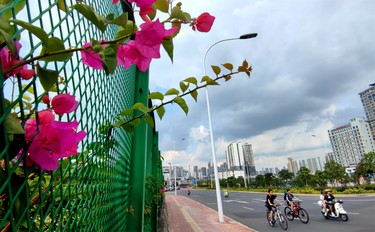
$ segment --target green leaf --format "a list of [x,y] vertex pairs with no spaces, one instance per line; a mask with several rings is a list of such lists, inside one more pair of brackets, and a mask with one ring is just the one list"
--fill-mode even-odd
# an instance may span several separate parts
[[55,0],[56,3],[58,1],[58,8],[63,11],[66,12],[67,12],[67,7],[64,0],[59,0]]
[[211,67],[215,74],[218,75],[222,72],[221,71],[220,67],[213,65],[211,65]]
[[196,102],[197,102],[198,92],[199,91],[194,90],[196,91],[192,91],[190,94],[195,101]]
[[231,79],[231,75],[227,75],[224,77],[225,81],[229,81]]
[[99,54],[101,56],[103,63],[103,67],[107,75],[114,73],[115,70],[117,66],[117,55],[115,50],[111,45],[107,45],[104,49],[102,53],[101,51]]
[[144,113],[148,113],[149,111],[149,109],[142,103],[138,102],[134,104],[132,108],[132,109],[137,110],[138,110]]
[[105,32],[107,26],[108,20],[103,16],[97,13],[92,6],[83,4],[76,4],[69,7],[76,10],[80,13],[88,20],[92,23],[103,33]]
[[124,124],[120,126],[127,132],[133,135],[134,133],[134,126],[132,124],[126,123],[128,124]]
[[103,49],[103,48],[100,42],[94,39],[92,39],[91,42],[91,48],[94,52],[98,53],[102,51]]
[[165,109],[164,106],[162,106],[158,108],[157,107],[156,111],[160,119],[161,121],[165,113]]
[[176,89],[174,88],[169,89],[164,95],[166,96],[169,95],[178,95],[179,93],[180,92]]
[[156,9],[157,9],[162,12],[167,13],[169,12],[169,4],[168,0],[157,0],[155,3],[155,5]]
[[250,67],[249,66],[247,61],[245,59],[242,64],[242,66],[244,66],[246,68]]
[[36,67],[36,71],[40,81],[42,85],[44,90],[47,92],[55,85],[58,79],[58,76],[59,72],[55,70],[50,70],[42,68],[37,62]]
[[120,120],[117,121],[112,124],[113,127],[118,127],[122,126],[125,122],[126,121]]
[[233,69],[233,65],[229,63],[226,63],[221,65],[230,71],[234,70]]
[[173,101],[177,103],[185,113],[187,116],[189,109],[184,99],[180,97],[175,97]]
[[180,88],[183,93],[188,89],[189,85],[186,85],[182,80],[180,83]]
[[8,20],[13,23],[20,26],[27,30],[31,33],[35,35],[35,36],[39,38],[44,45],[48,45],[48,36],[46,32],[41,28],[34,26],[31,24],[30,23],[15,19]]
[[118,17],[114,19],[109,22],[111,24],[113,24],[123,27],[125,30],[127,26],[128,17],[128,14],[126,13],[122,13],[122,14],[118,16]]
[[47,55],[47,56],[40,59],[47,62],[60,61],[65,61],[71,58],[73,54],[72,52],[67,52],[55,55],[49,56],[49,54],[54,52],[61,51],[66,51],[63,41],[58,38],[54,37],[52,37],[48,39],[48,45],[43,45],[40,55]]
[[162,42],[163,47],[167,53],[173,64],[173,52],[174,48],[173,41],[171,36],[168,36],[164,38]]
[[140,125],[141,124],[141,120],[139,118],[135,118],[132,122],[132,123],[134,127],[134,128]]
[[6,43],[7,47],[11,53],[12,57],[16,57],[18,54],[16,46],[14,41],[10,35],[6,32],[4,30],[0,29],[0,33]]
[[133,109],[124,109],[126,110],[122,110],[119,115],[124,116],[133,116],[134,112]]
[[25,134],[25,132],[20,123],[19,118],[18,120],[15,114],[8,114],[5,120],[5,126],[8,133],[9,134]]
[[153,92],[149,94],[148,97],[150,99],[157,99],[161,101],[163,101],[164,97],[164,95],[162,93],[158,92]]
[[155,124],[154,126],[154,121],[151,116],[147,114],[147,115],[144,116],[144,119],[147,124],[153,128],[154,128]]
[[186,79],[182,81],[187,82],[195,85],[199,84],[197,82],[197,79],[194,77],[188,77],[190,78],[186,78]]
[[[0,9],[1,13],[4,17],[5,19],[9,19],[13,17],[12,11],[14,10],[15,14],[16,14],[23,9],[26,4],[26,1],[21,1],[5,0],[1,0],[0,3]],[[7,11],[2,11],[2,9],[6,8],[8,5],[13,4],[14,4],[15,1],[15,7],[11,7],[6,10]]]

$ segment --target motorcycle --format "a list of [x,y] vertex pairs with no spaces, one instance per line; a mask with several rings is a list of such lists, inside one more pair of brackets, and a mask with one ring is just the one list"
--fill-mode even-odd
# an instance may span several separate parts
[[191,190],[189,189],[187,191],[189,197],[190,195]]
[[343,201],[341,200],[339,200],[335,202],[333,208],[333,212],[330,211],[328,206],[327,208],[326,206],[326,210],[328,210],[328,212],[326,216],[324,211],[323,204],[320,200],[318,203],[321,207],[322,208],[321,211],[322,214],[325,219],[334,219],[339,218],[343,220],[344,221],[348,221],[349,218],[348,217],[347,213],[343,207],[343,205],[342,207]]

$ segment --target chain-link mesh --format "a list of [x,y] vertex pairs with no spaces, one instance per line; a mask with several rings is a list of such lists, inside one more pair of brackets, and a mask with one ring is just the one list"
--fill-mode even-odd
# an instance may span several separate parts
[[[79,145],[79,155],[62,160],[56,171],[43,171],[26,167],[26,148],[19,153],[19,160],[8,154],[18,153],[23,135],[15,135],[10,139],[5,126],[8,114],[14,113],[24,125],[34,112],[46,108],[40,101],[45,92],[37,78],[27,81],[16,78],[5,78],[0,71],[1,101],[0,130],[1,134],[0,159],[1,165],[0,172],[0,229],[7,231],[126,231],[126,219],[129,214],[128,192],[129,188],[129,177],[132,147],[132,136],[120,129],[114,129],[108,139],[109,126],[114,120],[115,115],[134,104],[134,95],[135,77],[137,71],[135,67],[125,70],[121,67],[117,68],[114,74],[107,77],[103,71],[98,71],[83,65],[79,53],[73,53],[72,58],[64,62],[38,63],[42,66],[59,71],[59,82],[56,89],[57,93],[69,93],[76,96],[79,103],[77,110],[67,116],[60,117],[60,120],[69,121],[78,120],[80,130],[87,131],[87,136]],[[44,29],[49,36],[53,36],[63,40],[65,47],[79,47],[91,40],[113,39],[117,29],[115,26],[109,26],[104,35],[78,13],[74,11],[62,11],[58,6],[59,0],[28,1],[14,0],[0,10],[0,15],[29,22]],[[22,46],[20,56],[27,59],[40,53],[42,45],[39,39],[20,27],[15,27],[14,38],[18,38]],[[111,12],[117,15],[122,13],[121,5],[112,5],[112,0],[86,0],[85,4],[90,5],[104,16]],[[158,182],[162,182],[160,157],[158,151],[154,151],[157,155],[155,166],[159,170],[153,173]],[[155,229],[155,216],[146,229],[147,230]],[[80,1],[66,0],[64,5],[69,6]],[[148,208],[156,204],[160,204],[160,198],[153,203],[145,203]],[[154,208],[146,214],[157,214]],[[147,198],[155,199],[153,194]],[[157,188],[151,191],[158,192]]]

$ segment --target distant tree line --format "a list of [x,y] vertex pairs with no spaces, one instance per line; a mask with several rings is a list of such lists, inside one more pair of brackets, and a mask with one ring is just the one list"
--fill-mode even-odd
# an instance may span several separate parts
[[[350,175],[346,173],[345,168],[333,160],[326,163],[324,167],[324,171],[316,171],[314,175],[308,167],[301,167],[297,174],[295,175],[287,170],[283,169],[276,175],[271,173],[267,173],[263,175],[257,175],[255,179],[247,180],[247,186],[251,188],[287,187],[289,186],[302,187],[325,187],[329,184],[332,186],[344,186],[350,184],[362,184],[361,179],[364,183],[368,183],[374,179],[375,163],[375,152],[369,152],[364,155],[360,162],[356,167],[356,171]],[[226,179],[220,179],[220,186],[224,188],[226,187],[231,188],[242,188],[245,186],[243,177],[236,178],[234,177],[229,177]],[[210,180],[202,180],[198,182],[198,187],[210,187],[211,185]]]

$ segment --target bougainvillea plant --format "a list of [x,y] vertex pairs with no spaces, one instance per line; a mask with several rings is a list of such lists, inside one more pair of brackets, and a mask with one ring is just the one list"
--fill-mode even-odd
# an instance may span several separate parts
[[[55,117],[70,113],[76,109],[78,103],[73,96],[68,93],[53,93],[53,89],[59,81],[59,71],[46,68],[38,63],[38,61],[50,62],[63,62],[69,60],[74,52],[80,52],[82,63],[94,69],[103,70],[108,75],[113,73],[119,65],[126,69],[135,64],[138,69],[144,72],[149,68],[152,59],[160,58],[160,50],[162,46],[173,62],[173,39],[178,35],[182,25],[189,25],[192,30],[200,32],[209,32],[216,18],[206,11],[197,17],[191,17],[189,13],[183,11],[181,2],[174,5],[172,0],[122,0],[124,4],[131,4],[133,12],[139,12],[141,23],[137,26],[134,21],[128,20],[128,15],[124,13],[116,17],[112,14],[101,16],[92,6],[80,3],[67,7],[63,1],[59,1],[58,5],[60,10],[68,12],[74,10],[83,15],[86,19],[103,33],[106,31],[108,25],[114,25],[118,27],[115,39],[111,40],[105,38],[99,41],[94,39],[86,42],[81,46],[65,48],[64,43],[61,39],[47,34],[43,29],[22,20],[0,17],[0,37],[1,47],[0,51],[1,65],[1,71],[5,80],[11,78],[19,78],[26,81],[32,78],[38,78],[45,92],[38,99],[46,105],[45,109],[30,112],[29,119],[22,125],[16,113],[11,113],[7,116],[6,125],[10,141],[12,141],[15,135],[24,134],[24,144],[9,158],[20,157],[22,153],[27,156],[28,165],[36,165],[43,170],[55,170],[59,165],[59,160],[77,154],[78,144],[86,135],[86,131],[78,131],[78,121],[69,122],[57,121]],[[137,103],[129,109],[124,109],[115,119],[111,127],[122,127],[131,133],[138,124],[139,120],[143,119],[153,127],[154,123],[150,115],[151,111],[156,111],[161,120],[165,112],[164,105],[172,103],[177,103],[188,114],[188,107],[183,97],[189,94],[196,102],[199,89],[211,85],[218,85],[217,80],[222,79],[229,80],[233,74],[243,72],[250,76],[251,66],[250,68],[245,60],[234,72],[234,66],[228,63],[222,66],[230,71],[226,74],[221,74],[221,69],[217,66],[211,66],[217,77],[212,79],[205,75],[200,81],[200,86],[196,78],[190,77],[180,82],[180,90],[173,88],[164,93],[154,92],[149,94],[149,98],[153,100],[159,100],[160,104],[149,108],[141,103]],[[13,37],[12,26],[18,26],[27,30],[41,41],[42,47],[40,54],[36,54],[31,58],[24,60],[18,55],[22,46],[18,40]],[[164,96],[175,96],[170,100],[164,102]],[[120,4],[121,0],[111,0],[112,4]],[[134,111],[141,111],[142,115],[134,116]],[[30,64],[37,62],[30,70]],[[159,15],[167,15],[163,20]],[[135,39],[128,41],[131,37]],[[50,100],[51,95],[55,96]]]

